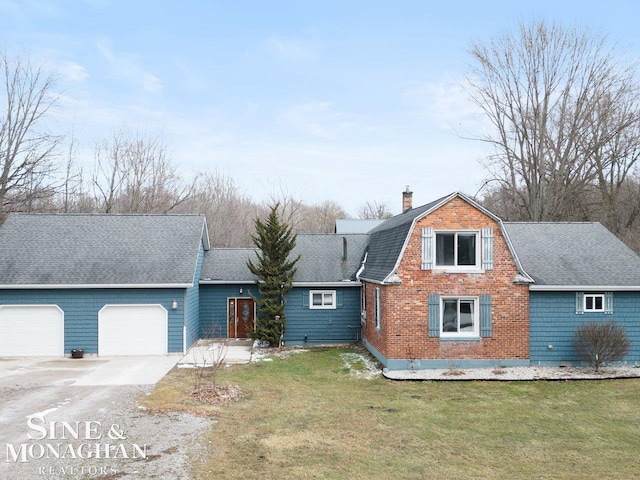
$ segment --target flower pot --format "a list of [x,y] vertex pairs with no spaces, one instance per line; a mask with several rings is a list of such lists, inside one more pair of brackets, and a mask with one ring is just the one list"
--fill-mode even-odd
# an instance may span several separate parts
[[72,349],[71,352],[71,358],[77,359],[79,358],[83,358],[84,352],[84,350],[82,349]]

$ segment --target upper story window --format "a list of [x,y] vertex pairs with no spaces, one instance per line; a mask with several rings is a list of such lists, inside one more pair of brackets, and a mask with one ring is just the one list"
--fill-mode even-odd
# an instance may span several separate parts
[[455,266],[474,267],[478,266],[477,238],[478,234],[475,232],[444,232],[442,233],[436,233],[436,266]]
[[309,293],[310,297],[309,308],[314,309],[336,309],[336,291],[334,290],[321,291],[317,290],[311,290]]
[[423,227],[422,232],[422,257],[421,266],[422,270],[440,269],[445,271],[449,270],[454,273],[467,271],[475,273],[493,269],[494,247],[494,233],[493,228],[488,227],[477,230],[467,230],[449,231],[445,230],[435,231],[433,227]]

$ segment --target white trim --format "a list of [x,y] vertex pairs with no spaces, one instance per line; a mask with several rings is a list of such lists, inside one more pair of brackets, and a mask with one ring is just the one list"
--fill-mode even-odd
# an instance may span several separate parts
[[597,292],[604,291],[640,291],[640,286],[607,286],[575,285],[529,285],[529,291],[564,291],[562,292],[571,291]]
[[[292,287],[302,287],[317,288],[321,289],[325,287],[327,288],[350,287],[357,287],[362,285],[362,282],[349,280],[345,281],[325,282],[293,282]],[[199,285],[257,285],[255,280],[241,281],[208,280],[207,280],[200,280]]]
[[[324,310],[337,308],[337,297],[336,290],[309,290],[309,309],[324,309]],[[322,304],[318,305],[313,303],[313,295],[321,295]],[[331,295],[331,304],[326,304],[324,303],[325,295]]]
[[[482,242],[481,230],[475,229],[462,229],[456,230],[446,229],[440,230],[434,228],[434,258],[432,270],[443,271],[453,273],[483,273],[481,253],[481,240]],[[459,234],[470,236],[472,233],[475,237],[475,257],[476,263],[473,265],[457,265],[458,249],[458,238]],[[454,261],[457,264],[451,265],[437,265],[438,255],[438,245],[437,238],[439,234],[454,234]]]
[[[440,326],[440,338],[449,339],[476,339],[480,338],[480,304],[479,297],[475,296],[440,296],[440,320],[439,318]],[[454,300],[458,301],[458,310],[460,301],[473,301],[473,331],[453,332],[445,332],[443,329],[443,323],[445,310],[444,303],[448,300]]]
[[170,288],[187,288],[192,287],[195,285],[186,283],[188,284],[50,284],[29,284],[7,285],[0,285],[0,289],[147,289]]
[[[605,312],[605,292],[584,292],[583,299],[583,313],[601,313]],[[596,308],[596,302],[595,300],[598,296],[601,300],[601,308]],[[590,297],[592,300],[592,308],[587,308],[587,297]]]

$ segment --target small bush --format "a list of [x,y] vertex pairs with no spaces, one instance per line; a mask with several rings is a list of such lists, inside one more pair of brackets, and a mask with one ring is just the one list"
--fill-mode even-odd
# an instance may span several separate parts
[[618,325],[612,321],[602,322],[592,322],[583,324],[576,330],[574,342],[574,348],[576,353],[580,360],[594,367],[597,373],[601,366],[607,363],[622,360],[628,352],[630,347],[630,342],[623,327]]

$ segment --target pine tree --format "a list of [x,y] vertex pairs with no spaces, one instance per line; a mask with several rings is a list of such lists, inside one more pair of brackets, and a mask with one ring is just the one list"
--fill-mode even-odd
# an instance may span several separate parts
[[296,235],[292,232],[292,227],[280,221],[277,211],[280,204],[276,204],[271,207],[269,216],[264,224],[260,219],[255,219],[255,234],[251,236],[256,249],[257,262],[248,261],[247,266],[252,273],[258,277],[257,283],[260,296],[254,298],[258,306],[258,313],[252,338],[267,342],[272,346],[279,346],[284,335],[286,324],[285,313],[285,296],[292,288],[293,277],[296,271],[295,265],[301,257],[289,261],[289,256],[296,243]]

